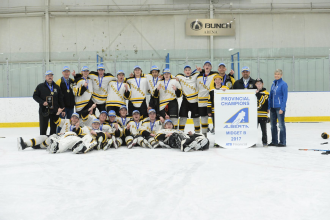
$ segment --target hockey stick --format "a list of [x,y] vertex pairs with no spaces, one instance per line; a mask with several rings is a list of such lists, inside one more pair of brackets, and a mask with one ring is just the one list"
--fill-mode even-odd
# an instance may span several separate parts
[[309,151],[324,151],[328,152],[329,151],[330,153],[330,150],[314,149],[300,149],[298,150]]
[[0,137],[1,138],[7,138],[5,137]]
[[323,142],[325,143],[321,143],[321,145],[328,144],[328,142]]

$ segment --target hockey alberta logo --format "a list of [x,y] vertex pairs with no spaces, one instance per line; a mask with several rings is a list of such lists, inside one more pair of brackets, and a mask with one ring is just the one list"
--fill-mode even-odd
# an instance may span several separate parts
[[238,111],[224,123],[227,124],[231,124],[229,125],[225,125],[224,129],[225,128],[250,128],[246,125],[241,125],[244,123],[249,123],[249,108],[247,107],[245,108],[243,108]]
[[198,20],[197,18],[195,22],[194,20],[190,25],[190,28],[193,30],[198,31],[202,29],[203,27],[203,23],[199,21]]

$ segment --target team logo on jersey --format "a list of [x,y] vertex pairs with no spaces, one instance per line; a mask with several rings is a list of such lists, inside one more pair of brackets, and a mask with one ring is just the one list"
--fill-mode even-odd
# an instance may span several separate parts
[[232,117],[228,119],[225,123],[233,125],[238,125],[242,123],[249,123],[249,108],[245,107],[247,108],[244,108],[236,112]]
[[197,20],[192,22],[190,25],[191,29],[197,31],[201,30],[203,27],[203,23],[199,21],[198,22],[198,18]]

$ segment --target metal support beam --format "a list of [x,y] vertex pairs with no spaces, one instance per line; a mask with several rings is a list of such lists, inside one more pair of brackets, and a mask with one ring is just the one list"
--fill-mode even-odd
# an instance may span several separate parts
[[[214,54],[213,47],[214,46],[213,43],[213,36],[210,36],[210,60],[213,65]],[[213,5],[212,0],[210,0],[210,19],[213,19]]]
[[295,58],[293,55],[292,62],[292,88],[293,86],[292,90],[293,89],[292,91],[295,91]]
[[257,75],[259,79],[260,77],[260,60],[258,55],[257,62]]
[[50,51],[50,47],[49,26],[49,0],[45,0],[45,46],[46,64],[46,69],[49,70]]
[[7,97],[9,97],[10,93],[9,86],[10,88],[9,81],[10,83],[9,74],[9,62],[7,57],[6,59],[6,63],[7,69],[6,67],[7,79]]

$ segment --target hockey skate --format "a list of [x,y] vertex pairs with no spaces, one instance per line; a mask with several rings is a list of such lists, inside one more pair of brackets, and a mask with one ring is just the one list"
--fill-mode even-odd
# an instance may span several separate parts
[[104,137],[100,136],[97,141],[97,150],[100,150],[101,148],[102,143],[103,139],[103,138]]
[[113,139],[108,139],[104,145],[103,148],[104,151],[110,148],[111,148],[111,147],[113,143]]
[[73,153],[77,154],[81,154],[85,152],[87,148],[83,142],[84,141],[80,141],[78,142],[74,145],[72,149],[73,151]]
[[19,151],[23,150],[28,147],[26,143],[23,141],[22,137],[18,137],[20,138],[17,138],[17,146]]
[[134,138],[133,141],[132,141],[127,145],[128,149],[130,149],[134,146],[135,146],[138,140],[137,138]]
[[168,145],[160,141],[159,144],[162,148],[166,148],[170,149],[172,148]]
[[154,149],[157,148],[161,148],[160,144],[158,143],[160,142],[154,142],[152,145],[153,150]]
[[142,140],[142,145],[145,145],[142,147],[149,148],[151,149],[152,147],[150,143],[145,139]]
[[93,141],[88,145],[86,145],[86,147],[87,149],[83,152],[86,153],[93,150],[96,145],[97,147],[97,143],[95,140]]
[[57,141],[53,141],[47,148],[47,151],[48,149],[49,153],[53,153],[54,154],[55,152],[56,154],[59,149],[59,143]]
[[[200,150],[200,149],[204,150],[208,149],[209,148],[208,145],[209,142],[208,139],[203,138],[202,140],[198,141],[196,147],[195,145],[195,150]],[[206,147],[207,145],[207,148]]]
[[187,152],[194,148],[196,149],[197,144],[198,145],[197,141],[194,141],[187,145],[187,144],[184,143],[187,141],[183,141],[181,144],[181,151]]
[[118,142],[115,137],[116,136],[112,136],[113,145],[115,149],[117,149],[119,145],[118,146]]

